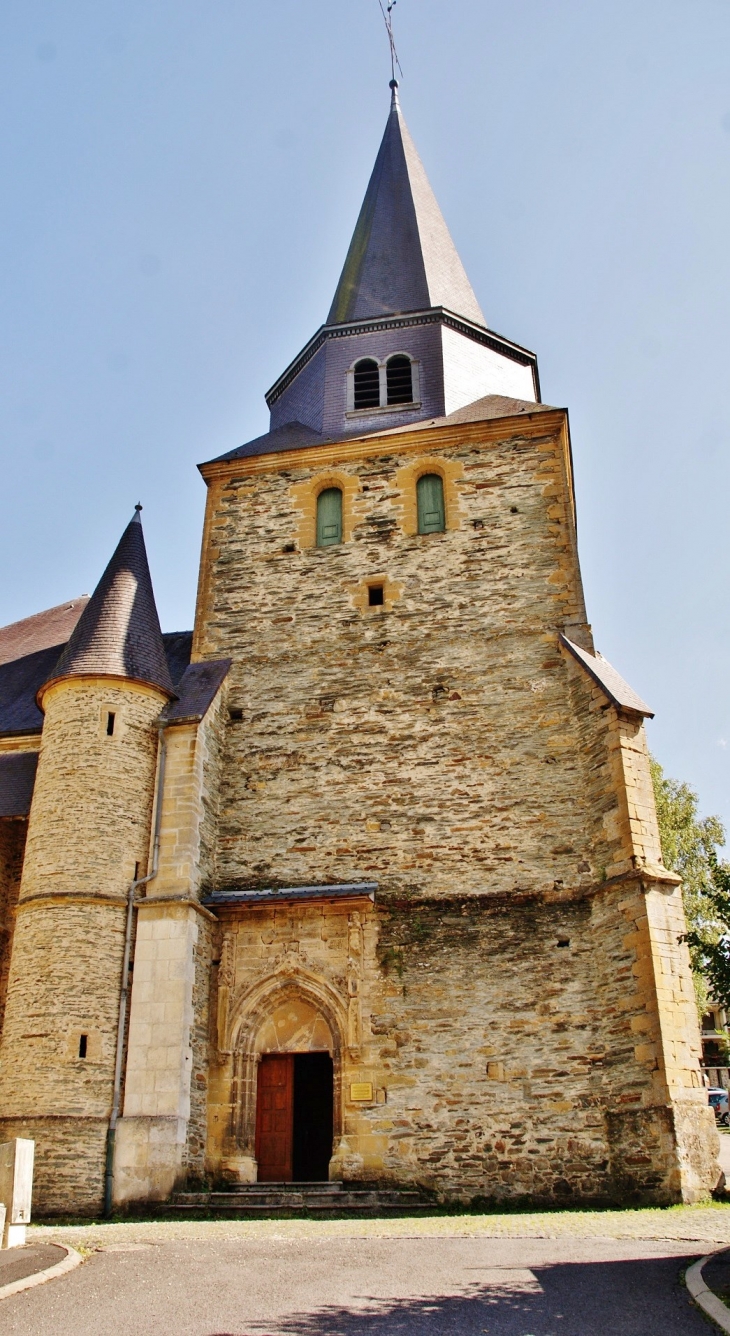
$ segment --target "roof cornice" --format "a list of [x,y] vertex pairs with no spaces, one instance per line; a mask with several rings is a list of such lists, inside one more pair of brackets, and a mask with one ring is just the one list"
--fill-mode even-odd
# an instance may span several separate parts
[[493,331],[470,320],[440,305],[423,310],[337,324],[323,324],[298,355],[289,365],[264,396],[270,409],[328,339],[348,337],[394,329],[440,323],[522,365],[532,366],[538,397],[537,362],[536,354]]
[[136,690],[142,690],[146,694],[155,694],[160,696],[165,704],[177,698],[173,689],[140,677],[89,670],[91,671],[63,673],[55,675],[43,682],[36,692],[35,698],[39,709],[44,712],[44,700],[49,691],[61,684],[69,684],[75,687],[81,684],[92,684],[98,682],[110,683],[122,687],[131,687]]
[[279,450],[275,452],[207,462],[197,466],[206,482],[280,471],[300,466],[323,467],[382,454],[387,445],[389,453],[413,453],[426,450],[429,454],[440,448],[446,449],[474,438],[485,443],[503,440],[517,429],[523,435],[544,434],[560,430],[569,438],[567,408],[541,408],[533,413],[521,412],[503,417],[478,419],[432,426],[430,420],[421,420],[403,427],[348,437],[338,437],[312,445]]

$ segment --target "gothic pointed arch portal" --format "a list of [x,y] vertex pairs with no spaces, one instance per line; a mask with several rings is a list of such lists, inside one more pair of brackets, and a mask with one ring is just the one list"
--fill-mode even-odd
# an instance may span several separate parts
[[[231,1027],[233,1056],[233,1132],[237,1177],[247,1180],[328,1177],[328,1160],[342,1138],[342,1062],[348,1012],[335,991],[323,981],[302,973],[262,981],[238,1003]],[[319,1169],[302,1172],[302,1166],[311,1166],[313,1153]],[[325,1154],[322,1136],[330,1140]],[[278,1117],[278,1136],[272,1120]],[[311,1138],[318,1148],[312,1153]]]

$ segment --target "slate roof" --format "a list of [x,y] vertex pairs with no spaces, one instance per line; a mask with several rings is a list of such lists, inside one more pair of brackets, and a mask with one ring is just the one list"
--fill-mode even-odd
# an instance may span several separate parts
[[602,655],[593,655],[561,634],[560,641],[588,673],[613,704],[622,710],[652,718],[655,714]]
[[203,899],[203,904],[212,909],[217,905],[229,905],[247,903],[270,903],[278,901],[315,900],[338,898],[359,898],[366,896],[373,901],[378,888],[378,882],[362,882],[326,885],[258,889],[235,889],[214,891]]
[[22,752],[18,753],[0,754],[0,818],[27,817],[30,807],[38,761],[38,752]]
[[205,661],[189,664],[177,685],[176,692],[177,699],[171,701],[162,712],[161,719],[168,724],[198,721],[203,718],[216,695],[232,663],[231,659],[216,661]]
[[163,633],[162,637],[163,645],[172,682],[177,693],[179,684],[190,662],[193,634],[192,630],[183,632]]
[[0,665],[54,646],[58,648],[58,653],[67,641],[89,601],[89,594],[79,597],[0,628]]
[[296,420],[281,426],[223,454],[210,462],[219,462],[260,455],[322,444],[333,438],[324,435]]
[[[62,643],[25,655],[13,661],[0,665],[0,736],[40,733],[43,725],[43,716],[36,702],[36,696],[41,685],[51,677],[64,647]],[[192,631],[163,634],[162,639],[172,683],[180,681],[190,660]]]
[[396,85],[392,87],[391,107],[386,127],[327,321],[328,325],[441,306],[484,326],[485,320],[450,235],[401,112]]
[[[386,437],[411,431],[439,428],[446,426],[555,411],[554,406],[497,395],[487,395],[446,416],[414,422],[384,430],[375,430],[357,437],[358,441],[365,441],[370,437]],[[299,422],[290,422],[207,462],[216,463],[349,440],[352,434],[327,435],[319,433]]]
[[173,695],[173,686],[165,654],[148,564],[139,508],[127,526],[103,575],[51,674],[51,679],[87,674],[132,678],[160,687]]
[[36,694],[42,684],[50,678],[64,646],[56,645],[0,666],[0,735],[39,733],[43,725],[43,716],[36,703]]

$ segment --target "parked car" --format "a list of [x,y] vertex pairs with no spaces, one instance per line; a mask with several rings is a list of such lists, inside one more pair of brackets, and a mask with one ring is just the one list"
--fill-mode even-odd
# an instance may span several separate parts
[[716,1120],[724,1126],[730,1126],[730,1102],[727,1091],[721,1088],[712,1087],[708,1089],[708,1100],[715,1113]]

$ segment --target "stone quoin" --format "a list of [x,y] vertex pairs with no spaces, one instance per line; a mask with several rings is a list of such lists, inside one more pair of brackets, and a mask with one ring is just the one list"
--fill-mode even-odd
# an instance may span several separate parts
[[78,1213],[165,1199],[188,1184],[330,1179],[428,1189],[443,1200],[692,1202],[717,1185],[717,1136],[700,1077],[700,1043],[678,878],[663,868],[643,724],[650,710],[595,648],[580,583],[568,411],[542,403],[535,354],[488,328],[409,136],[394,87],[387,126],[328,319],[268,392],[270,432],[200,466],[208,493],[193,633],[161,634],[138,507],[94,593],[0,630],[0,1138],[36,1141],[35,1214]]

